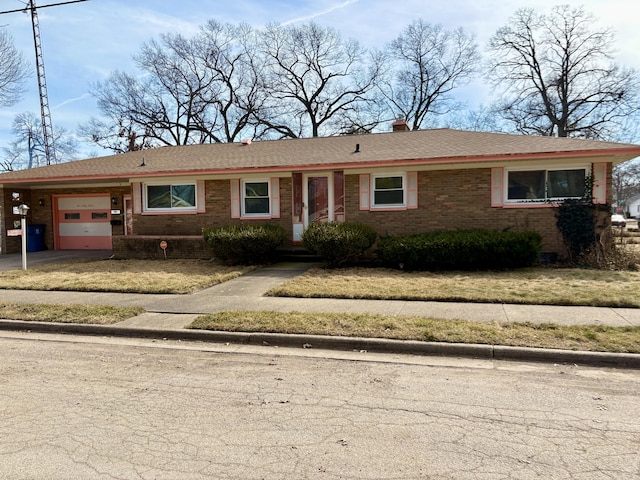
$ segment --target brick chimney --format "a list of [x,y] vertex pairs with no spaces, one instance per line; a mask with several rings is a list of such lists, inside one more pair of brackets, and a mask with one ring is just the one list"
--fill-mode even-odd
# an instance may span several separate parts
[[393,132],[397,132],[410,131],[409,125],[408,125],[407,121],[403,118],[398,118],[392,125],[392,130]]

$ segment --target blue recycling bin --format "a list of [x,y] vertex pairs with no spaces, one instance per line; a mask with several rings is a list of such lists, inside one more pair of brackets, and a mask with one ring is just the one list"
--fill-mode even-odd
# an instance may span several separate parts
[[35,225],[27,225],[27,252],[35,252],[40,251],[44,249],[44,229],[45,225],[39,224]]

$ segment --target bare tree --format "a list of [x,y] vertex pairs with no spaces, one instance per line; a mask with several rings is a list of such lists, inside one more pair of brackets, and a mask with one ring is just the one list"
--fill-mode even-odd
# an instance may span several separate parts
[[581,136],[600,139],[612,136],[624,118],[638,109],[638,79],[635,70],[622,68],[611,62],[614,33],[609,29],[596,29],[593,16],[582,9],[563,5],[553,8],[550,15],[537,14],[533,9],[518,9],[508,25],[499,29],[490,40],[490,48],[493,54],[487,75],[492,84],[504,94],[497,107],[501,115],[521,133],[563,137],[570,136]]
[[637,159],[625,162],[614,167],[612,176],[613,198],[614,203],[620,205],[624,205],[627,200],[636,195],[640,194],[640,160]]
[[471,131],[492,132],[500,133],[506,131],[505,127],[502,123],[500,118],[496,116],[494,110],[489,106],[482,104],[475,109],[468,109],[458,112],[454,115],[450,115],[445,118],[443,123],[447,128],[451,128]]
[[253,113],[264,99],[254,68],[254,54],[248,50],[252,36],[251,29],[244,25],[237,27],[210,21],[193,39],[175,34],[165,34],[157,41],[149,41],[134,58],[142,73],[139,77],[116,71],[104,82],[95,84],[91,92],[96,96],[103,119],[94,119],[80,128],[82,134],[101,146],[119,152],[149,148],[165,145],[180,145],[236,141],[243,133],[254,138],[258,129]]
[[[105,149],[110,150],[115,153],[124,153],[152,148],[155,146],[151,136],[146,134],[145,128],[130,117],[126,118],[121,116],[115,112],[109,114],[109,118],[100,118],[92,117],[85,123],[78,126],[77,132],[79,136]],[[103,110],[103,114],[107,113]]]
[[200,42],[193,54],[200,57],[204,66],[213,73],[215,81],[213,96],[204,100],[209,106],[208,111],[214,114],[209,118],[201,118],[201,129],[210,133],[215,142],[232,142],[238,140],[243,134],[251,138],[260,138],[264,136],[265,127],[257,119],[257,113],[264,111],[269,95],[264,86],[261,75],[265,68],[265,60],[259,53],[256,33],[246,23],[238,26],[222,25],[215,21],[210,21],[203,27]]
[[[12,123],[12,133],[15,137],[9,147],[3,148],[3,155],[0,159],[0,170],[5,171],[18,170],[46,165],[46,158],[43,135],[41,124],[41,118],[30,112],[17,114]],[[56,127],[54,140],[56,145],[56,162],[61,162],[73,160],[77,152],[77,143],[74,137],[62,127]]]
[[403,32],[387,46],[386,51],[388,60],[387,64],[391,71],[386,80],[380,83],[380,89],[395,118],[404,118],[413,131],[424,127],[429,117],[444,115],[460,106],[451,97],[452,91],[468,82],[476,71],[480,60],[477,45],[473,37],[466,35],[461,28],[450,31],[446,30],[440,25],[432,25],[421,20],[416,20],[407,26]]
[[263,79],[265,88],[270,92],[271,103],[262,107],[259,113],[261,123],[281,137],[325,136],[342,133],[356,125],[365,129],[371,125],[361,119],[366,110],[365,104],[371,101],[367,96],[374,87],[379,73],[379,66],[374,62],[367,62],[365,50],[354,40],[344,40],[336,30],[312,22],[298,26],[270,25],[262,34],[262,51],[266,57],[267,65]]
[[17,102],[24,91],[24,82],[28,75],[28,65],[19,51],[15,48],[12,38],[4,29],[0,29],[0,106],[11,106]]

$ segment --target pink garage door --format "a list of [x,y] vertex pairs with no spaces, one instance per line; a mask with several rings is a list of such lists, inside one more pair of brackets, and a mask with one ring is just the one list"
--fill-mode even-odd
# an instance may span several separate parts
[[81,196],[79,197],[59,197],[57,205],[57,216],[58,226],[57,237],[58,241],[57,248],[61,250],[77,250],[82,249],[93,250],[112,249],[110,215],[110,199],[106,196]]

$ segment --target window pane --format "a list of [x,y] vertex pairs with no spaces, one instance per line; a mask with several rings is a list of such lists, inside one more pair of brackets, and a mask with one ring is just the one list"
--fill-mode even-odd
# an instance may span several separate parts
[[65,213],[64,218],[65,216],[65,220],[79,220],[80,218],[80,213]]
[[403,176],[391,176],[387,177],[374,177],[374,186],[373,199],[374,205],[404,205],[404,201]]
[[545,199],[545,170],[538,171],[513,171],[508,173],[508,199],[513,200],[536,199]]
[[268,199],[269,193],[268,182],[255,182],[253,183],[245,183],[245,195],[248,197],[267,197]]
[[265,181],[259,182],[244,182],[244,215],[259,214],[270,214],[269,183]]
[[244,203],[245,207],[245,214],[269,214],[269,198],[246,198]]
[[577,197],[582,197],[585,193],[585,169],[579,169],[577,170],[567,170],[549,171],[548,176],[548,194],[550,198]]
[[108,219],[108,216],[106,212],[101,213],[93,212],[91,214],[92,219],[96,220],[101,219]]
[[171,187],[168,185],[148,185],[147,188],[147,196],[148,208],[171,208]]
[[374,191],[374,205],[404,205],[404,194],[402,190],[394,190],[384,191]]
[[196,203],[195,198],[195,185],[192,184],[188,185],[182,185],[172,186],[172,192],[171,207],[176,208],[195,207]]
[[402,189],[403,187],[402,181],[403,177],[399,176],[397,177],[379,177],[375,178],[375,190],[386,189]]

